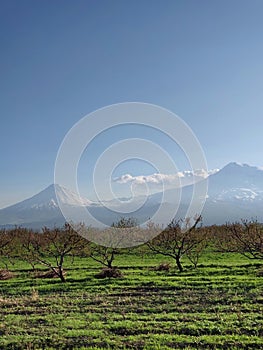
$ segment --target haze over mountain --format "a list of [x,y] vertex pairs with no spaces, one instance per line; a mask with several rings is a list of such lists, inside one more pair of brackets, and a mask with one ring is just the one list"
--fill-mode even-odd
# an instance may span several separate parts
[[[92,202],[65,188],[59,185],[51,185],[32,197],[16,204],[0,210],[0,225],[3,227],[10,227],[17,225],[39,229],[44,226],[50,227],[63,225],[65,220],[59,208],[58,200],[65,205],[72,214],[78,212],[79,208],[84,207],[98,220],[108,225],[117,220],[121,216],[132,216],[137,218],[139,222],[143,222],[152,216],[158,208],[162,200],[163,193],[157,193],[149,196],[140,209],[129,212],[129,202],[108,201],[106,206],[101,203]],[[208,176],[208,193],[202,214],[204,224],[221,224],[227,221],[239,221],[241,218],[246,219],[256,218],[263,222],[263,170],[259,168],[245,164],[240,164],[232,162],[227,165],[219,171]],[[192,196],[193,185],[190,186],[184,186],[179,208],[177,213],[177,217],[184,217]],[[173,209],[175,202],[174,191],[168,190],[165,197],[166,199],[165,205],[168,210]],[[122,206],[127,214],[120,213]],[[141,198],[138,197],[134,200],[140,202]]]

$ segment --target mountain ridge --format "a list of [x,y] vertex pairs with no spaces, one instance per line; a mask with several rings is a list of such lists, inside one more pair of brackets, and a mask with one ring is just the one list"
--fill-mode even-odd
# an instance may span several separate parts
[[[239,163],[231,162],[217,172],[212,174],[204,181],[208,181],[208,190],[207,197],[202,214],[205,224],[219,224],[228,221],[234,221],[253,216],[263,221],[263,170],[257,167]],[[108,226],[122,214],[115,211],[116,203],[110,208],[110,202],[107,202],[108,208],[98,203],[89,200],[58,184],[52,184],[35,195],[20,202],[7,207],[0,210],[0,226],[18,225],[30,227],[62,225],[65,221],[59,207],[59,202],[71,210],[75,212],[81,207],[87,208],[92,215]],[[129,216],[133,216],[137,215],[142,221],[148,219],[154,212],[162,200],[162,193],[160,192],[148,197],[142,208],[129,214]],[[182,188],[182,197],[179,208],[178,215],[184,216],[191,200],[193,186],[189,185]],[[167,190],[167,203],[165,203],[169,208],[174,205],[174,192]],[[120,202],[119,209],[124,205],[124,202]]]

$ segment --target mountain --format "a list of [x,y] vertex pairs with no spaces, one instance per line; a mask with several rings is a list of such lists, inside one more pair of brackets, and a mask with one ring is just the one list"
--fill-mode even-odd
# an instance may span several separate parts
[[263,221],[263,170],[259,168],[245,164],[241,164],[232,162],[227,165],[218,172],[210,176],[208,180],[209,182],[208,198],[206,201],[203,213],[205,223],[210,224],[220,224],[229,221],[239,221],[242,219],[258,219],[259,221]]
[[52,227],[55,225],[60,226],[64,224],[65,220],[59,208],[58,200],[66,206],[76,210],[80,207],[92,205],[93,203],[84,198],[79,197],[76,193],[57,184],[53,184],[42,191],[30,198],[8,207],[0,210],[0,226],[6,226],[10,227],[17,225],[34,228],[40,228],[44,226]]
[[[74,192],[59,185],[51,185],[44,190],[32,197],[16,204],[0,210],[0,227],[10,227],[17,225],[39,229],[44,226],[52,227],[64,225],[65,220],[59,208],[58,202],[62,203],[67,212],[76,218],[79,212],[83,213],[83,208],[87,209],[96,220],[104,224],[109,225],[118,220],[120,216],[135,217],[139,222],[143,222],[152,217],[163,202],[163,210],[156,216],[155,221],[164,225],[174,212],[176,205],[180,203],[177,213],[177,218],[184,218],[192,198],[193,186],[189,185],[181,188],[181,198],[179,202],[180,189],[169,190],[151,195],[146,198],[137,196],[132,203],[128,199],[118,201],[114,200],[103,203],[96,203],[80,197]],[[233,163],[227,165],[217,172],[211,175],[204,181],[208,181],[208,191],[202,214],[204,225],[219,224],[253,218],[263,221],[263,170],[246,164]],[[204,183],[201,181],[195,185],[198,191]],[[79,221],[83,221],[81,215]]]
[[248,164],[241,164],[232,162],[227,165],[219,171],[209,177],[209,191],[215,190],[216,192],[224,190],[227,190],[235,188],[248,188],[252,190],[263,190],[263,170],[257,167],[246,165]]
[[248,201],[253,202],[258,200],[262,201],[263,191],[263,171],[259,168],[247,165],[247,164],[230,163],[218,172],[214,174],[209,177],[209,198],[215,200],[237,200]]
[[[203,224],[207,225],[218,224],[222,224],[228,222],[239,221],[242,219],[256,219],[263,222],[263,170],[257,167],[231,162],[217,172],[212,174],[204,181],[208,181],[208,192],[202,212]],[[193,186],[189,185],[181,188],[181,195],[180,204],[176,214],[176,218],[183,218],[188,215],[187,211],[191,202],[193,193]],[[165,191],[166,203],[165,209],[168,213],[172,213],[173,209],[177,202],[178,195],[178,189]],[[150,208],[154,211],[162,201],[163,193],[157,193],[148,197],[147,202],[147,211],[150,212]],[[202,193],[201,189],[202,181],[195,184],[197,193]],[[205,199],[198,198],[198,201]],[[194,214],[200,214],[199,212]]]

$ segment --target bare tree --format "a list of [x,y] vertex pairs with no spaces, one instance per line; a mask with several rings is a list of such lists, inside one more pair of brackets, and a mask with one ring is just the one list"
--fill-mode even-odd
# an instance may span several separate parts
[[25,237],[21,238],[21,249],[22,257],[33,266],[37,263],[41,264],[51,269],[55,275],[59,277],[62,282],[65,282],[63,268],[66,256],[69,256],[73,259],[75,255],[80,254],[89,243],[88,241],[74,231],[69,224],[66,224],[62,229],[58,228],[50,229],[45,227],[42,233],[29,232]]
[[[113,223],[110,228],[107,229],[102,232],[97,232],[97,241],[99,241],[99,235],[103,236],[101,240],[102,244],[92,244],[90,251],[90,257],[104,266],[110,269],[114,268],[113,266],[113,262],[117,253],[119,252],[122,246],[124,239],[129,236],[130,230],[138,226],[137,220],[131,217],[127,218],[122,216],[118,221]],[[121,235],[120,232],[120,228],[121,230]]]
[[36,253],[34,249],[35,243],[33,242],[38,241],[38,237],[39,233],[37,233],[30,229],[24,228],[19,228],[16,232],[16,236],[15,241],[16,253],[15,251],[14,256],[16,256],[25,261],[31,266],[34,271],[36,266],[38,262],[36,258]]
[[250,259],[263,259],[263,224],[256,221],[252,221],[242,220],[241,223],[237,223],[227,224],[226,226],[229,236],[226,247],[227,247],[228,251],[236,252],[240,253],[246,257]]
[[165,230],[164,230],[156,237],[146,243],[150,250],[158,254],[175,259],[178,270],[181,272],[183,271],[183,267],[181,261],[182,257],[187,254],[190,256],[190,252],[197,248],[201,243],[205,239],[203,235],[199,234],[195,231],[197,226],[201,221],[201,216],[199,216],[195,219],[195,223],[191,226],[189,226],[190,221],[187,220],[185,223],[186,227],[182,228],[179,220],[173,219],[170,223]]
[[8,269],[8,262],[10,262],[12,258],[13,246],[13,244],[15,236],[15,231],[13,230],[9,230],[4,229],[0,230],[0,254],[1,262],[7,271]]
[[91,247],[90,256],[94,261],[98,262],[104,266],[111,269],[113,268],[113,262],[115,258],[115,256],[118,251],[118,249],[113,247],[107,247],[99,245],[93,244]]
[[193,264],[194,268],[197,268],[200,258],[202,255],[205,249],[208,245],[208,237],[207,232],[205,228],[201,227],[202,228],[197,228],[193,233],[192,238],[196,243],[192,248],[192,249],[187,250],[186,255],[190,262]]
[[130,217],[122,217],[116,222],[115,222],[111,225],[112,227],[123,228],[130,228],[138,226],[138,222],[136,218]]

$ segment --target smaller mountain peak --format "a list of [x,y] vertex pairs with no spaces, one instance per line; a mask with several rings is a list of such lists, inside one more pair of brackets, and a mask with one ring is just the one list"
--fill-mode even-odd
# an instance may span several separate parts
[[41,191],[55,191],[55,189],[61,187],[58,185],[53,183],[51,184]]
[[64,187],[60,185],[55,183],[50,184],[47,188],[48,189],[59,189]]
[[222,174],[231,174],[241,172],[243,167],[242,164],[235,162],[230,162],[222,168],[221,167],[220,171],[215,174],[216,175],[220,176]]
[[231,162],[229,163],[220,170],[223,171],[250,171],[259,170],[259,168],[250,165],[246,163]]
[[243,164],[236,162],[231,162],[227,164],[224,168],[238,168],[243,166]]
[[262,170],[262,169],[256,166],[253,166],[246,163],[231,162],[226,165],[226,166],[221,169],[223,171],[229,170],[246,171],[255,171]]
[[61,184],[52,183],[54,184],[51,184],[42,191],[49,192],[59,193],[61,191],[72,192],[72,191],[65,187],[60,185]]

